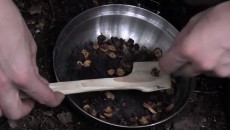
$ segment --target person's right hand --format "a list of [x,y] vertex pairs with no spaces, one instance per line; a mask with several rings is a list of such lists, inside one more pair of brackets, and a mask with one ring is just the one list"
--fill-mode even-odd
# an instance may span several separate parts
[[189,76],[195,76],[202,73],[210,74],[214,74],[221,77],[230,77],[230,2],[228,1],[220,4],[205,11],[198,14],[192,18],[189,22],[177,36],[172,47],[160,60],[160,65],[162,69],[169,73],[177,72],[182,75]]
[[[34,40],[23,19],[18,10],[14,4],[11,0],[1,0],[0,3],[0,59],[0,116],[4,116],[11,120],[17,120],[26,115],[31,111],[34,105],[33,99],[41,103],[49,106],[54,107],[60,104],[64,97],[64,95],[58,92],[53,92],[49,89],[47,81],[39,75],[38,70],[36,64],[36,45]],[[32,98],[32,99],[21,99],[19,95],[20,91],[24,92]]]

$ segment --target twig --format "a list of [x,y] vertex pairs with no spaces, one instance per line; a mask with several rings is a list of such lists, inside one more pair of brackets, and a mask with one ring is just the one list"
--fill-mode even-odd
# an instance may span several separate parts
[[47,117],[45,117],[45,119],[41,122],[40,127],[42,129],[44,124],[47,119]]

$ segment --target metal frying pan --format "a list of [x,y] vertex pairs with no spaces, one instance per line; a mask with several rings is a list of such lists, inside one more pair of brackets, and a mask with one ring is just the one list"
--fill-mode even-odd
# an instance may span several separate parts
[[[106,5],[91,9],[82,13],[69,22],[60,34],[55,46],[53,60],[57,81],[66,81],[84,79],[106,77],[101,70],[105,69],[105,62],[97,56],[97,66],[96,64],[97,71],[81,72],[69,71],[73,53],[78,53],[82,47],[86,47],[85,44],[90,41],[95,42],[97,41],[97,36],[103,33],[107,38],[114,37],[118,37],[127,40],[131,38],[137,43],[142,46],[146,46],[149,50],[157,47],[161,48],[164,53],[170,48],[174,38],[178,31],[168,22],[159,16],[147,10],[138,7],[127,5]],[[178,113],[184,106],[193,92],[194,86],[195,84],[193,80],[180,77],[177,77],[175,86],[176,88],[176,93],[170,100],[174,105],[174,109],[158,120],[144,125],[138,125],[122,122],[132,116],[140,117],[140,116],[150,112],[141,105],[152,95],[157,97],[158,93],[145,93],[138,91],[111,91],[116,96],[116,100],[110,101],[103,97],[104,92],[95,92],[71,95],[67,96],[68,100],[78,109],[90,118],[92,118],[100,122],[114,126],[128,128],[141,128],[156,125],[169,119]],[[89,102],[97,108],[103,110],[108,104],[114,108],[119,108],[120,110],[119,114],[114,114],[113,118],[105,119],[91,115],[82,109],[84,102]]]

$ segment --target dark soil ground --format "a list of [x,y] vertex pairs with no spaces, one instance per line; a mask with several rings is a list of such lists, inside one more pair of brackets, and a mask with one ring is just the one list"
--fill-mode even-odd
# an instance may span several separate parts
[[[180,30],[186,23],[191,16],[197,12],[206,8],[207,7],[191,7],[183,3],[183,1],[177,0],[158,0],[160,5],[152,0],[106,0],[28,0],[14,0],[22,14],[37,43],[38,49],[37,58],[37,62],[41,75],[51,82],[55,82],[56,80],[53,70],[52,59],[52,54],[56,39],[62,28],[75,16],[81,12],[90,8],[101,5],[106,4],[116,3],[129,4],[143,7],[157,13],[169,21]],[[155,127],[150,128],[146,128],[146,130],[227,130],[227,122],[224,111],[224,105],[222,101],[223,95],[223,84],[222,79],[213,78],[202,76],[197,77],[197,87],[185,108],[176,116],[172,119]],[[51,108],[38,104],[30,114],[17,122],[16,128],[10,128],[5,118],[0,119],[0,129],[3,130],[62,130],[82,130],[86,129],[103,130],[101,129],[115,130],[116,128],[103,125],[101,123],[95,122],[84,116],[80,112],[74,111],[72,107],[71,108],[66,100],[59,107]]]

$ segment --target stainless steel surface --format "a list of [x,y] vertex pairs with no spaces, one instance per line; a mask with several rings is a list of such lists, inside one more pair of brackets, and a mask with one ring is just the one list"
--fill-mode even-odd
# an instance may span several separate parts
[[[178,31],[168,22],[159,16],[151,12],[137,7],[121,5],[106,5],[108,6],[99,7],[92,9],[82,13],[71,21],[61,33],[56,45],[57,51],[59,50],[62,52],[57,52],[57,56],[59,60],[63,63],[68,63],[67,60],[71,52],[70,50],[78,44],[82,42],[91,40],[92,41],[96,41],[97,36],[102,33],[108,37],[115,36],[120,37],[125,39],[132,38],[135,42],[145,46],[149,48],[160,47],[164,52],[169,49],[171,45],[174,38]],[[57,70],[62,71],[62,72],[57,73],[59,78],[65,71],[66,64],[59,64],[61,65],[55,66]]]
[[[173,40],[175,36],[178,32],[171,24],[159,16],[151,12],[141,8],[128,5],[107,5],[94,8],[84,12],[77,16],[71,21],[65,27],[60,34],[54,49],[54,67],[57,79],[60,81],[66,81],[65,76],[63,76],[67,70],[69,61],[68,60],[72,50],[75,46],[89,40],[96,41],[97,36],[102,33],[109,38],[112,36],[120,37],[125,39],[132,38],[135,42],[150,48],[160,47],[165,53],[169,49],[172,44]],[[78,99],[79,97],[76,95],[72,95],[68,96],[69,99],[77,108],[88,116],[103,123],[115,126],[127,128],[139,128],[151,126],[158,124],[165,121],[169,119],[179,112],[184,106],[188,100],[191,94],[194,87],[194,82],[188,79],[180,78],[177,82],[177,93],[174,100],[175,104],[175,108],[167,117],[160,120],[154,123],[148,125],[140,126],[125,126],[105,121],[95,117],[87,113],[79,106]]]

